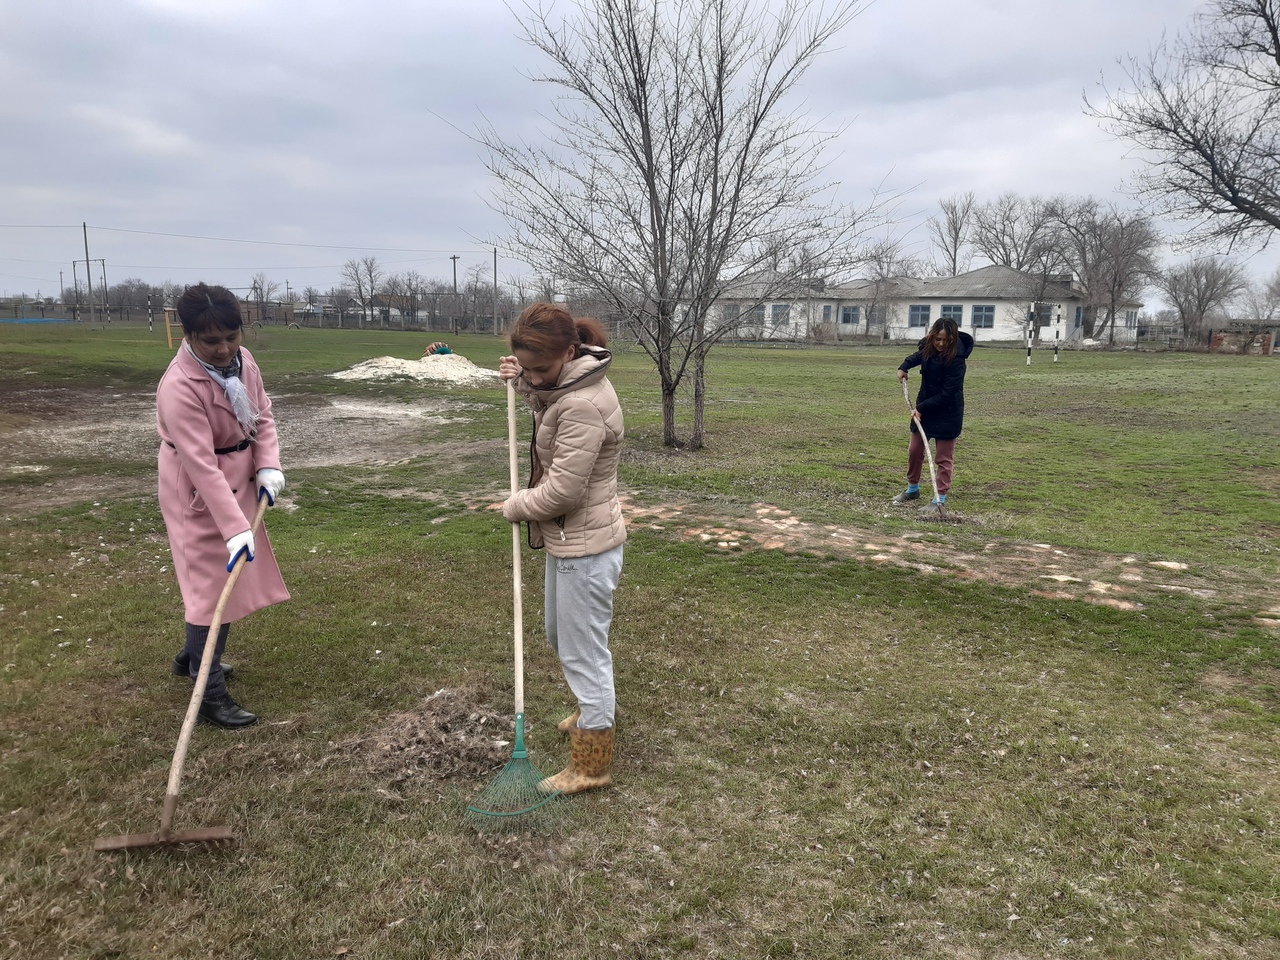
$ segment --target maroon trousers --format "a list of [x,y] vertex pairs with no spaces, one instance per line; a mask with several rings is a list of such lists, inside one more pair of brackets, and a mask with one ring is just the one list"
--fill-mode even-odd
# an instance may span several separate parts
[[[951,487],[956,440],[939,440],[935,441],[935,458],[937,473],[937,494],[946,495]],[[911,432],[908,456],[908,482],[912,484],[920,484],[925,458],[925,440],[920,432]]]

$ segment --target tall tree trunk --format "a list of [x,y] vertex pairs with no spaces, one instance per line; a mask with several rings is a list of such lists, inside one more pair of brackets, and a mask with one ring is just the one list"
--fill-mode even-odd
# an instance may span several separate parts
[[675,411],[675,391],[676,387],[667,377],[663,377],[661,387],[662,399],[663,445],[667,447],[675,447],[679,446],[676,432]]
[[704,445],[705,377],[706,346],[699,346],[694,357],[694,386],[693,399],[694,405],[693,428],[689,446],[694,450],[702,450]]

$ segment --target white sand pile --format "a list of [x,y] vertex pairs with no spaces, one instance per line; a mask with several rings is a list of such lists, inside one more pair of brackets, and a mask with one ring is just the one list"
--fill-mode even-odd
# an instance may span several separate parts
[[387,356],[375,358],[357,364],[346,370],[331,374],[334,378],[348,380],[377,380],[397,378],[406,378],[420,381],[428,380],[463,386],[491,385],[500,378],[497,371],[478,367],[466,358],[456,354],[436,354],[416,360],[409,360]]

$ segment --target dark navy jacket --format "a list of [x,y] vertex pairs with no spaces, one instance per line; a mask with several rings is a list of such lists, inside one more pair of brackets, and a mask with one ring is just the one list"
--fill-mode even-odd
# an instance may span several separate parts
[[[921,383],[916,400],[916,407],[921,417],[926,437],[943,440],[955,440],[962,432],[964,405],[963,387],[966,370],[966,361],[975,346],[972,336],[962,331],[958,335],[956,356],[949,365],[938,355],[925,360],[923,354],[928,338],[920,340],[916,351],[906,358],[898,369],[905,371],[917,366],[921,367]],[[916,433],[916,426],[913,420],[911,430]]]

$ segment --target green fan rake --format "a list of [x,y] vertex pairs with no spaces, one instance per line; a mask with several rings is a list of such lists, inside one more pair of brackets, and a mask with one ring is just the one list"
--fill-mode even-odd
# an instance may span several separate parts
[[[537,788],[544,776],[530,760],[525,742],[525,725],[523,681],[522,600],[520,551],[520,525],[517,521],[512,526],[514,616],[514,690],[515,744],[512,758],[467,808],[466,819],[483,832],[536,832],[556,825],[567,816],[568,806],[560,791],[544,792]],[[508,423],[510,482],[513,495],[518,489],[518,476],[516,446],[516,404],[513,384],[508,380]]]

